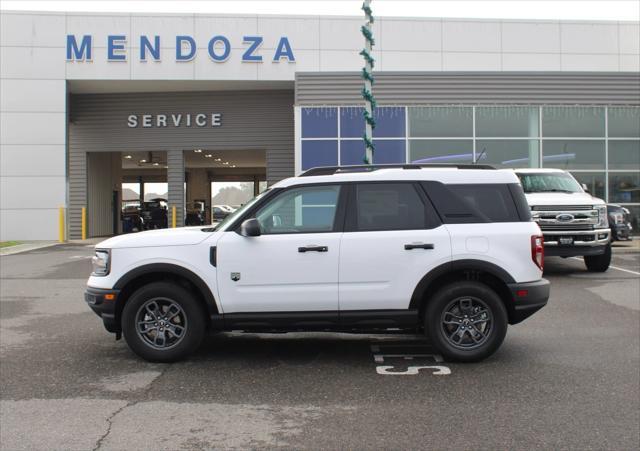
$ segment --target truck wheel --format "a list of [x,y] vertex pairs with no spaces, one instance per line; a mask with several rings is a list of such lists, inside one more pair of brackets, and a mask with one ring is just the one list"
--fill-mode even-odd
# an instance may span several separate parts
[[448,361],[475,362],[483,360],[494,353],[502,343],[506,334],[508,323],[508,316],[504,305],[498,295],[490,288],[478,282],[464,281],[445,286],[430,300],[426,308],[424,322],[427,334],[434,346]]
[[605,272],[609,268],[611,260],[612,252],[611,248],[611,244],[607,244],[606,248],[604,253],[600,255],[584,256],[584,261],[588,271],[595,272]]
[[142,287],[135,292],[125,304],[122,315],[122,329],[124,337],[129,347],[139,356],[146,360],[154,362],[170,362],[183,359],[197,349],[205,335],[205,315],[196,298],[187,290],[176,284],[165,282],[156,282]]

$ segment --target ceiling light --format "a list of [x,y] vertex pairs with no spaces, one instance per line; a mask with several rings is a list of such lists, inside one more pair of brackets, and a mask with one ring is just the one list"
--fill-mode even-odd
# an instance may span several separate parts
[[224,162],[221,164],[225,165],[229,165],[229,162]]
[[159,166],[159,163],[158,162],[154,162],[153,165],[154,166]]
[[197,153],[202,153],[202,150],[200,149],[195,149],[194,152]]
[[132,159],[132,156],[130,155],[125,155],[124,158],[127,159]]
[[138,162],[142,163],[146,163],[148,161],[146,159],[142,159]]
[[233,168],[234,168],[237,166],[235,165],[230,166]]
[[219,162],[223,161],[220,159],[222,158],[215,158],[215,160],[213,161]]
[[206,154],[205,157],[208,158],[212,158],[212,154]]

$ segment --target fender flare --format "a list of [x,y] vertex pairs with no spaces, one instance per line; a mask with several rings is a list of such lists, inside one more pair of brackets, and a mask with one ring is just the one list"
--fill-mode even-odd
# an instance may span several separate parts
[[474,271],[481,271],[492,275],[506,284],[516,283],[511,275],[502,268],[492,263],[486,261],[473,259],[462,259],[445,263],[429,271],[420,281],[416,286],[412,295],[409,307],[411,309],[419,309],[423,298],[424,293],[428,290],[432,282],[438,278],[449,273],[467,270]]
[[164,263],[150,263],[134,268],[122,276],[114,285],[114,289],[121,290],[130,282],[142,276],[155,273],[169,273],[186,279],[194,285],[203,296],[208,312],[210,316],[217,315],[218,311],[217,304],[209,286],[196,274],[190,270],[179,265]]

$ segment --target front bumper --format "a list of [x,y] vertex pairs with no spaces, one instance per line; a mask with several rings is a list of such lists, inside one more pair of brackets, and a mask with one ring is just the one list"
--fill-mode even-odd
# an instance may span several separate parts
[[[607,228],[605,229],[597,229],[585,231],[543,231],[544,240],[545,256],[557,256],[566,257],[603,254],[611,239],[611,230]],[[572,244],[562,244],[562,238],[572,238]]]
[[119,290],[95,288],[93,287],[87,287],[84,296],[85,300],[89,306],[98,316],[102,318],[105,329],[110,332],[117,333],[121,331],[120,325],[116,321],[115,315],[116,309],[116,302],[119,294]]
[[544,278],[538,281],[532,282],[507,284],[510,290],[512,295],[513,302],[509,311],[509,324],[515,324],[521,322],[535,313],[547,304],[550,293],[550,282]]

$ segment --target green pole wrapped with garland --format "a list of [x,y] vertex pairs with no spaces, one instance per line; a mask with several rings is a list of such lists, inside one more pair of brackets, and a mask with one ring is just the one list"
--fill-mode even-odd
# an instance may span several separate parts
[[365,155],[362,161],[366,164],[373,164],[374,145],[372,139],[372,132],[376,125],[373,112],[376,106],[375,99],[372,92],[372,86],[374,83],[374,78],[372,73],[374,65],[374,60],[371,54],[374,43],[372,28],[374,20],[370,6],[371,0],[364,0],[362,8],[365,14],[366,19],[366,23],[361,27],[361,31],[365,39],[365,47],[360,53],[363,57],[365,62],[365,66],[362,70],[362,77],[364,81],[364,86],[361,92],[362,96],[365,101],[365,109],[363,114],[365,122],[365,131],[363,138],[365,145]]

